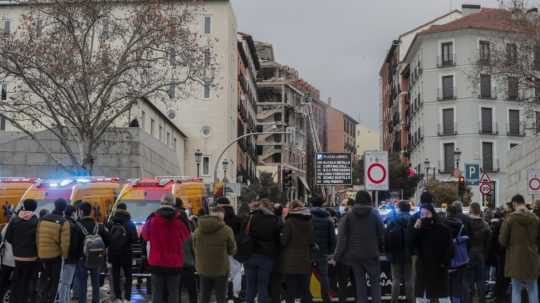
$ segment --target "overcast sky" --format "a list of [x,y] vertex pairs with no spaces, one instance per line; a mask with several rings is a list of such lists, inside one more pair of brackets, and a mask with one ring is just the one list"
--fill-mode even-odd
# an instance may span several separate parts
[[232,0],[238,23],[239,30],[253,35],[254,39],[273,43],[277,62],[295,67],[303,78],[320,89],[323,100],[332,97],[334,105],[370,127],[378,129],[379,125],[378,102],[378,72],[392,40],[397,38],[400,34],[447,12],[452,8],[461,7],[462,2],[478,4],[485,6],[497,7],[497,0],[332,0]]

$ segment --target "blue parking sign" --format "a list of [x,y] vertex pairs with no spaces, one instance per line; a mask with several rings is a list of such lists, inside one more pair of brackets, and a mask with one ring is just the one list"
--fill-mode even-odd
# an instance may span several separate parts
[[465,181],[467,185],[478,185],[480,181],[480,164],[465,164]]

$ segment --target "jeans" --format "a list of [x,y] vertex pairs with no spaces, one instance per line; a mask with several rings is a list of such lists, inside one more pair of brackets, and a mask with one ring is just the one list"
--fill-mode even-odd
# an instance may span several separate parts
[[214,292],[217,303],[226,303],[227,290],[228,280],[228,276],[218,277],[212,277],[200,276],[200,303],[209,303],[211,296],[213,290]]
[[486,276],[485,261],[483,257],[475,254],[471,254],[471,259],[469,271],[471,284],[469,289],[473,292],[470,292],[470,298],[474,297],[474,287],[476,284],[476,288],[478,291],[479,300],[477,301],[480,303],[484,303],[486,295]]
[[152,303],[162,303],[166,290],[167,292],[167,303],[179,303],[179,285],[181,277],[180,273],[176,274],[171,274],[153,273],[151,277],[152,289]]
[[512,303],[521,303],[521,295],[524,284],[526,284],[527,292],[528,290],[529,303],[538,303],[538,284],[536,279],[532,280],[522,281],[515,279],[511,279],[512,287]]
[[68,264],[64,263],[61,273],[60,282],[58,293],[59,299],[59,303],[70,303],[70,292],[73,282],[75,274],[77,268],[77,264]]
[[310,278],[310,274],[284,274],[285,280],[287,286],[286,297],[285,299],[286,303],[294,303],[297,297],[300,299],[302,303],[310,303],[312,299],[310,293],[309,286]]
[[407,302],[414,303],[415,301],[414,289],[412,272],[413,268],[412,263],[405,263],[403,264],[391,264],[392,286],[392,302],[398,302],[400,293],[401,284],[403,283],[405,287],[405,294]]
[[238,298],[240,294],[242,286],[242,264],[232,257],[229,257],[230,271],[230,272],[229,276],[232,283],[233,289],[233,297]]
[[3,265],[2,264],[0,271],[0,302],[3,302],[3,299],[5,295],[9,289],[12,281],[11,276],[12,273],[14,269],[14,267]]
[[257,303],[268,303],[268,287],[270,280],[270,276],[273,269],[274,260],[270,257],[259,255],[252,255],[244,265],[245,268],[247,284],[246,289],[246,303],[254,303],[256,295],[258,295]]
[[11,284],[11,303],[20,303],[35,302],[34,293],[35,288],[38,276],[37,276],[39,265],[38,261],[15,261],[16,266],[15,267],[13,275],[13,279],[14,283]]
[[[116,299],[124,299],[131,302],[132,277],[132,257],[127,257],[121,258],[115,257],[111,258],[113,287],[114,295]],[[125,281],[124,287],[124,291],[122,291],[121,278],[121,270],[123,270]],[[121,295],[124,294],[124,296]]]
[[58,292],[58,287],[62,265],[62,258],[60,257],[50,259],[41,259],[42,270],[42,274],[40,278],[40,292],[41,298],[40,302],[47,303],[54,303],[56,296]]
[[100,303],[100,274],[99,270],[95,269],[89,269],[85,267],[83,261],[80,261],[78,268],[78,274],[79,292],[78,303],[86,303],[87,297],[88,274],[90,271],[90,276],[92,288],[92,303]]
[[330,286],[329,276],[328,271],[328,257],[326,256],[322,256],[322,257],[314,259],[315,268],[318,270],[321,290],[321,295],[323,302],[324,303],[330,303],[331,301],[329,294]]
[[195,268],[190,266],[186,267],[185,265],[182,270],[180,281],[179,292],[179,303],[181,303],[182,295],[182,289],[186,289],[188,293],[189,299],[189,303],[197,303],[197,286],[195,272]]
[[380,263],[378,258],[373,258],[355,262],[352,264],[352,268],[355,280],[356,288],[356,303],[368,303],[368,297],[366,275],[366,273],[369,278],[371,291],[372,303],[381,303],[380,271]]

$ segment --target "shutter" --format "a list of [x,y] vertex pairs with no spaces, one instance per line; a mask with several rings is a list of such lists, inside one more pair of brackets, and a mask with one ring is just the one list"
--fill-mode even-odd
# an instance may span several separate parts
[[443,131],[445,135],[452,135],[454,132],[454,113],[453,109],[444,109],[443,112]]
[[481,128],[483,133],[492,133],[493,126],[492,115],[492,109],[490,108],[482,108],[481,111],[481,124],[482,122]]

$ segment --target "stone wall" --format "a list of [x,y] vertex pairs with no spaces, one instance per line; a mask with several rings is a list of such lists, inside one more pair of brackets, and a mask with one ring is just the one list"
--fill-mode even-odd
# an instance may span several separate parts
[[[540,140],[536,137],[532,137],[521,144],[511,149],[508,155],[508,160],[505,168],[507,175],[505,187],[506,188],[504,200],[506,202],[510,201],[512,196],[516,194],[521,194],[526,198],[527,202],[533,202],[533,196],[528,194],[528,169],[540,169]],[[536,195],[535,199],[540,199],[540,195]]]
[[[97,151],[95,166],[93,175],[108,176],[116,176],[124,179],[140,177],[148,177],[160,175],[182,175],[184,171],[183,150],[175,150],[171,147],[150,136],[138,128],[123,128],[109,130],[103,138],[104,142]],[[44,149],[26,135],[19,133],[2,133],[0,137],[0,176],[18,176],[27,177],[58,178],[69,176],[68,172],[61,168]],[[69,158],[54,136],[48,132],[40,132],[37,136],[46,148],[53,154],[56,159],[60,159],[64,163],[69,163]],[[71,146],[74,151],[79,151],[78,146],[74,141]],[[186,138],[180,138],[182,142]]]

